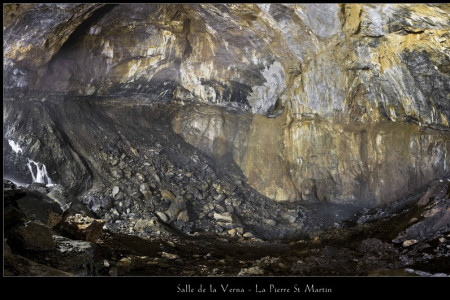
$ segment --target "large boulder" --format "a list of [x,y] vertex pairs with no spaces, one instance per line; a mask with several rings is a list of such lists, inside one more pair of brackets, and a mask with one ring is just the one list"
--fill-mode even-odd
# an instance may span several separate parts
[[172,220],[176,220],[178,216],[186,207],[186,203],[182,196],[177,196],[171,200],[171,203],[167,211],[165,212],[168,217]]
[[95,219],[88,216],[84,216],[80,214],[67,214],[64,218],[59,225],[59,228],[68,235],[80,240],[83,240],[91,242],[95,242],[101,234],[105,223],[105,221],[101,219]]
[[54,249],[55,245],[53,241],[50,229],[46,226],[40,222],[36,221],[31,221],[26,223],[22,226],[19,226],[15,231],[16,234],[10,238],[12,243],[23,250],[40,251],[46,251]]
[[61,219],[63,212],[59,204],[50,198],[44,195],[37,191],[31,190],[27,190],[24,197],[17,200],[16,201],[19,208],[26,216],[30,220],[34,220],[39,221],[51,228],[55,226]]

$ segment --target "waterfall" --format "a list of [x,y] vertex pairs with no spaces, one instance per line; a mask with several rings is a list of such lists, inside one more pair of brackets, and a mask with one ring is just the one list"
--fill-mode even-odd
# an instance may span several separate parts
[[8,142],[12,149],[15,153],[23,153],[23,151],[21,147],[20,147],[18,143],[16,143],[12,140],[8,140]]
[[[53,186],[53,183],[48,174],[45,164],[40,164],[39,162],[35,162],[34,160],[27,158],[28,162],[27,165],[32,177],[33,183],[35,182],[45,184],[48,186]],[[16,154],[23,154],[23,150],[20,146],[19,144],[12,140],[8,140],[8,142],[12,149]]]
[[[53,185],[52,181],[48,175],[46,167],[43,163],[40,168],[40,164],[28,158],[28,162],[27,165],[30,171],[32,176],[33,182],[41,183],[49,185]],[[32,165],[33,163],[36,169],[36,175],[34,174],[34,170]]]

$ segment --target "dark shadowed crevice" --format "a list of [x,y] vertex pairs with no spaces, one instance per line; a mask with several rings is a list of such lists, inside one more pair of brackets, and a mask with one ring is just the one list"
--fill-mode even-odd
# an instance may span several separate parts
[[[73,66],[77,65],[73,62],[78,59],[72,56],[77,45],[79,46],[80,42],[89,32],[90,28],[94,25],[114,8],[119,4],[107,4],[101,6],[91,13],[92,14],[79,25],[75,29],[59,49],[52,57],[47,64],[47,69],[37,82],[36,87],[41,90],[53,91],[58,90],[57,86],[66,80],[70,80],[74,74]],[[65,90],[64,86],[62,89]]]
[[92,15],[82,22],[72,33],[66,41],[61,47],[58,53],[63,53],[68,50],[74,47],[80,39],[87,33],[91,26],[98,22],[98,21],[108,13],[115,7],[119,4],[107,4],[95,10]]
[[183,31],[186,35],[186,42],[185,49],[183,55],[184,58],[188,58],[191,54],[193,49],[192,50],[191,41],[192,37],[190,36],[190,32],[191,20],[189,19],[185,19],[183,25]]

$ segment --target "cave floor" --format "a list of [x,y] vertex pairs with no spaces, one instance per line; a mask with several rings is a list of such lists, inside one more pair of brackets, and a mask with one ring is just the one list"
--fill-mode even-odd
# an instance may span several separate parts
[[195,237],[176,237],[170,240],[145,240],[138,237],[126,236],[107,231],[102,235],[97,243],[99,256],[118,262],[111,274],[111,268],[98,271],[98,275],[141,276],[234,276],[238,275],[249,276],[368,276],[448,276],[450,272],[449,246],[448,239],[450,231],[422,242],[406,247],[392,241],[410,219],[420,216],[421,210],[414,207],[397,214],[362,224],[350,222],[344,227],[325,230],[310,238],[281,241],[264,241],[257,239],[249,241],[222,239],[213,236]]
[[[429,200],[427,205],[417,205],[417,195],[380,207],[355,212],[354,208],[347,207],[352,217],[335,227],[310,232],[309,236],[280,240],[265,240],[255,237],[250,238],[222,236],[212,233],[206,233],[190,235],[177,231],[168,224],[159,223],[146,238],[105,228],[94,242],[71,240],[69,236],[63,237],[57,226],[51,232],[56,245],[55,250],[43,251],[31,251],[22,248],[7,239],[4,270],[6,275],[29,275],[46,276],[50,275],[101,276],[450,276],[450,231],[447,225],[433,231],[426,229],[448,223],[448,193],[450,186],[447,181],[435,184],[435,190],[447,191],[443,198],[438,193]],[[323,220],[327,210],[335,212],[337,208],[330,204],[305,203],[308,212],[319,217],[316,221]],[[6,202],[22,197],[14,191],[6,194]],[[10,208],[7,220],[12,217]],[[430,223],[435,216],[439,218]],[[322,211],[322,217],[317,212]]]

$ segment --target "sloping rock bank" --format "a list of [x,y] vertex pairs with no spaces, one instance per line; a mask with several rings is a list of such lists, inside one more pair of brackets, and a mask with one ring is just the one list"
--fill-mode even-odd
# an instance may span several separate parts
[[[172,116],[180,107],[176,105],[153,105],[137,98],[129,99],[126,105],[122,99],[102,99],[87,97],[58,97],[41,101],[5,101],[5,118],[9,125],[5,135],[6,173],[14,174],[23,181],[32,181],[27,163],[27,157],[46,165],[50,178],[60,185],[51,191],[51,197],[62,203],[71,202],[74,196],[84,203],[95,214],[106,221],[107,227],[117,232],[136,235],[146,238],[155,233],[151,228],[157,220],[173,229],[188,235],[213,233],[217,235],[232,236],[256,235],[265,239],[284,239],[302,235],[304,216],[300,203],[279,203],[260,194],[246,183],[246,179],[232,161],[217,161],[188,144],[172,131],[170,121]],[[8,144],[11,139],[22,148],[22,152],[14,152]],[[37,112],[41,115],[40,120],[31,117]]]

